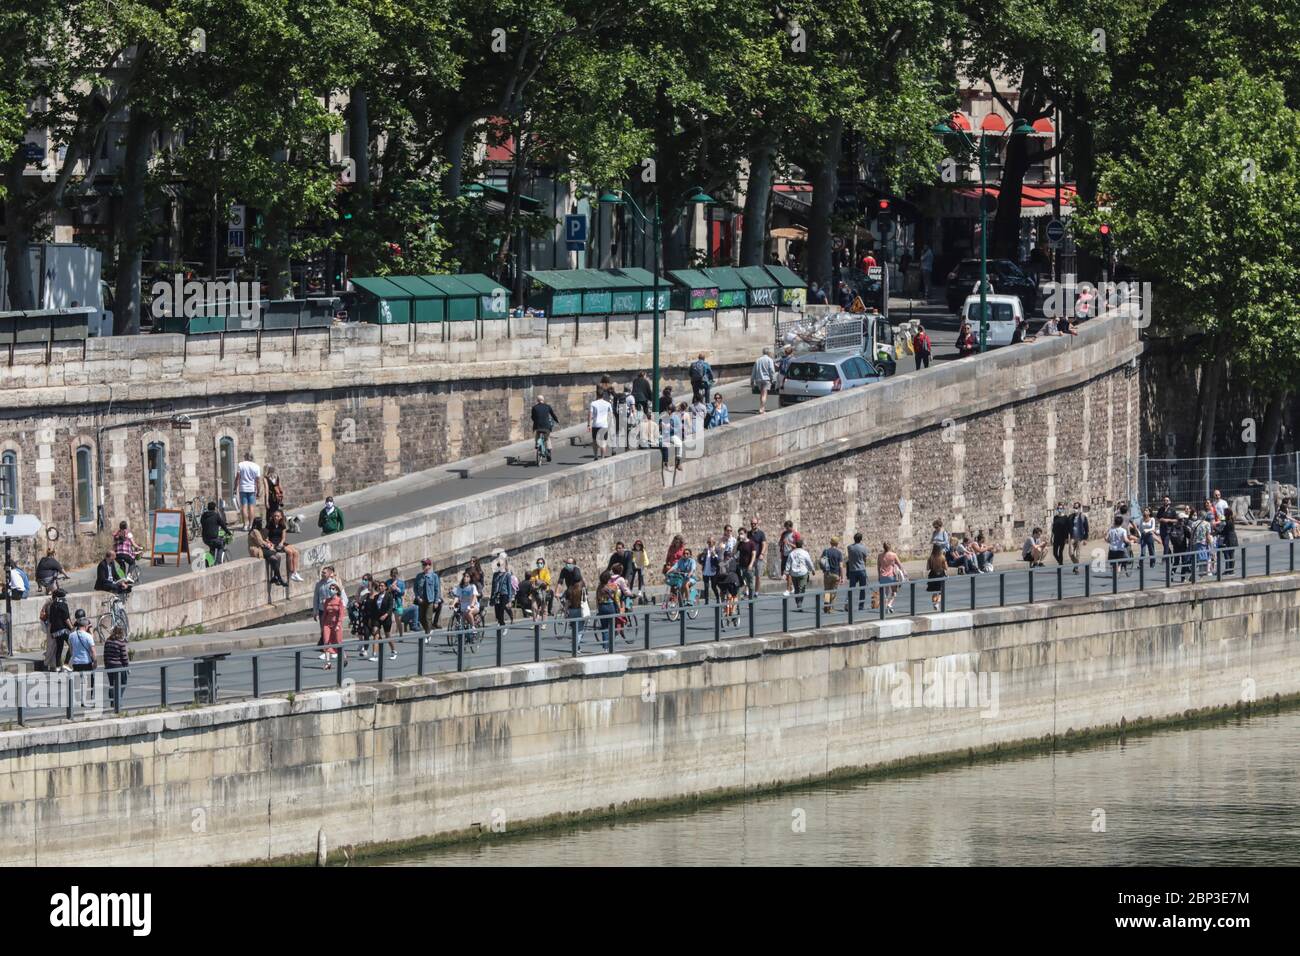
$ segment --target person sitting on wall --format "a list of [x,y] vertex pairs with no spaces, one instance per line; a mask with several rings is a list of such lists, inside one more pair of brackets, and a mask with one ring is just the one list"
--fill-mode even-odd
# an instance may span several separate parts
[[126,576],[126,572],[117,559],[118,555],[115,550],[110,549],[105,552],[104,557],[97,567],[95,590],[122,595],[130,594],[132,583]]

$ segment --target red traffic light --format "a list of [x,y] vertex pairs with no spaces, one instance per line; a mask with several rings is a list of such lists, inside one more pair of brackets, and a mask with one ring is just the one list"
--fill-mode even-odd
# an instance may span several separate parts
[[1111,231],[1111,227],[1107,224],[1101,224],[1098,228],[1100,235],[1104,237],[1108,237]]
[[890,210],[890,200],[886,199],[880,199],[878,202],[878,208],[881,213],[888,213]]

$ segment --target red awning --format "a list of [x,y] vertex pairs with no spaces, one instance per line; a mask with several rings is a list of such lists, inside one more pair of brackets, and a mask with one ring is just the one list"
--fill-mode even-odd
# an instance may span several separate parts
[[[1031,195],[1029,189],[1022,189],[1021,198],[1021,208],[1036,208],[1049,205],[1043,198]],[[962,187],[955,190],[956,194],[965,198],[978,201],[982,192],[979,187]],[[998,187],[988,186],[984,191],[995,198],[999,198],[1000,194]],[[1065,193],[1061,193],[1064,201]]]
[[[1054,202],[1056,195],[1055,187],[1050,185],[1042,186],[1034,186],[1024,185],[1022,189],[1022,195],[1049,202]],[[1072,205],[1077,195],[1077,191],[1074,185],[1062,183],[1060,190],[1060,200],[1063,205]]]
[[1051,135],[1055,134],[1055,129],[1050,119],[1043,117],[1033,122],[1032,126],[1036,133]]
[[964,113],[960,111],[954,111],[950,117],[950,123],[954,128],[970,132],[973,128],[969,117]]
[[981,130],[987,132],[1001,133],[1007,131],[1007,123],[1001,116],[996,113],[991,112],[982,119],[980,126]]
[[786,192],[790,193],[801,192],[813,192],[813,187],[811,184],[802,182],[785,182],[772,185],[773,190],[777,192]]

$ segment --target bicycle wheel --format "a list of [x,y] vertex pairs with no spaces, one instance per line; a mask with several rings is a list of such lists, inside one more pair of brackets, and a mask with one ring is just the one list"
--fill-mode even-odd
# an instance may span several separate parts
[[686,612],[688,619],[693,620],[697,619],[699,614],[699,609],[697,605],[688,603]]
[[680,614],[678,597],[674,592],[671,592],[665,597],[663,606],[668,620],[673,622],[677,621]]
[[113,621],[111,613],[105,612],[98,617],[95,629],[96,635],[101,645],[106,642],[112,631]]
[[620,618],[619,635],[627,644],[635,644],[639,626],[639,622],[636,613],[629,613]]
[[111,619],[114,626],[121,626],[124,638],[129,640],[129,619],[125,607],[119,603],[114,605],[110,613]]
[[446,630],[446,640],[448,647],[455,648],[457,645],[457,635],[462,628],[462,619],[458,610],[454,615]]

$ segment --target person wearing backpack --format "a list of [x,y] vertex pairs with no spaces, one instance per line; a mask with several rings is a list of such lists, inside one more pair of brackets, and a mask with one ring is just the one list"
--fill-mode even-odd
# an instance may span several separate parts
[[712,368],[706,359],[705,353],[700,352],[696,361],[692,363],[689,370],[693,393],[693,402],[701,402],[707,406],[710,401],[710,392],[714,382],[714,376]]
[[66,601],[66,592],[60,588],[56,588],[52,596],[41,612],[41,620],[47,625],[48,635],[44,664],[46,672],[53,672],[63,669],[64,652],[71,629],[71,612]]
[[916,333],[912,340],[912,348],[914,355],[916,369],[929,368],[932,346],[931,340],[923,326],[918,325]]

